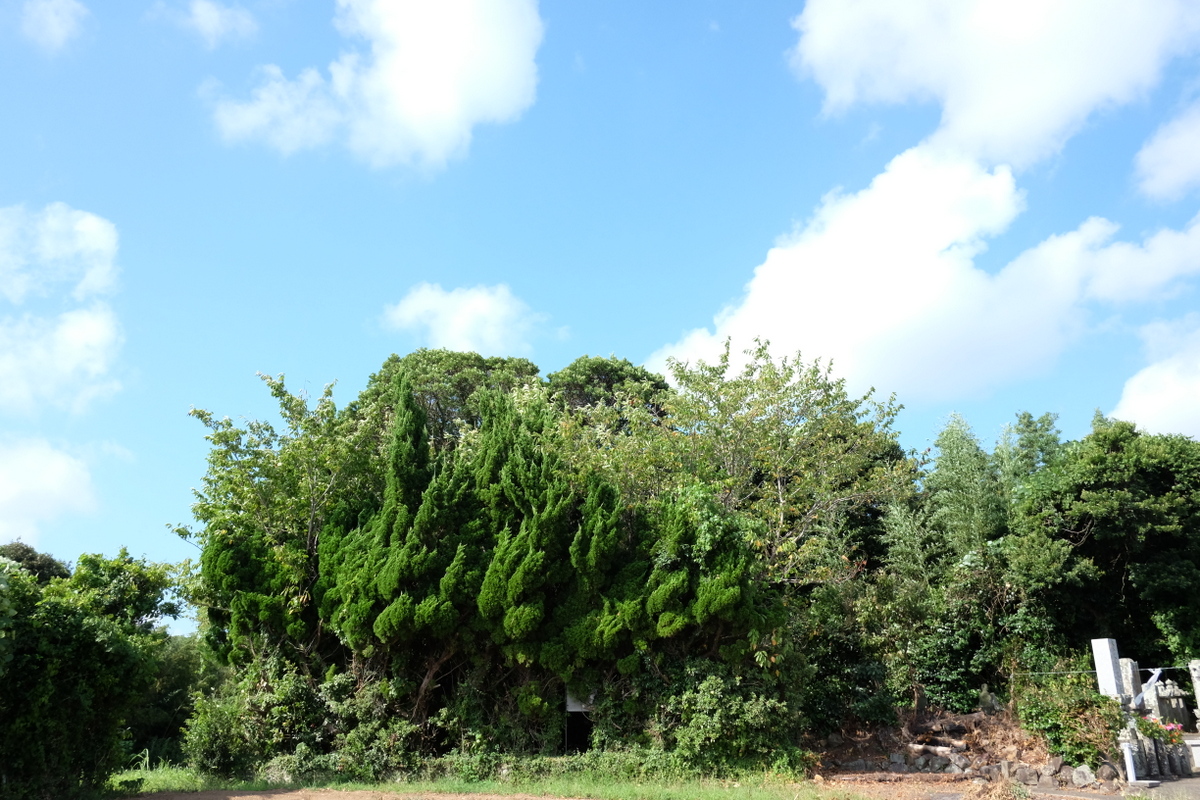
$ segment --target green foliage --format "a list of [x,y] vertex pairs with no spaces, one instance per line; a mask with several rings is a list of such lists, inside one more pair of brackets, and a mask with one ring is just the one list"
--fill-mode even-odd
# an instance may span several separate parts
[[240,777],[251,773],[261,757],[247,729],[245,703],[236,694],[210,697],[199,697],[195,700],[193,713],[186,724],[182,748],[188,764],[202,774],[223,777]]
[[152,682],[156,648],[163,635],[153,630],[153,624],[162,614],[176,611],[166,597],[170,588],[169,572],[164,566],[135,560],[123,552],[115,559],[84,555],[74,576],[40,585],[30,572],[6,566],[6,600],[15,612],[6,639],[10,657],[0,691],[0,765],[7,798],[89,797],[125,759],[124,735],[127,719]]
[[39,584],[45,584],[54,578],[67,578],[71,575],[68,565],[54,558],[48,554],[41,553],[23,542],[15,541],[0,546],[0,558],[6,558],[12,560],[35,576]]
[[1076,646],[1100,636],[1117,638],[1126,652],[1136,652],[1141,659],[1190,659],[1200,655],[1200,598],[1185,589],[1200,580],[1200,443],[1186,437],[1142,434],[1132,424],[1098,418],[1090,435],[1068,447],[1031,481],[1018,509],[1024,530],[1060,544],[1062,580],[1048,589],[1047,604],[1053,606],[1065,637]]
[[[632,405],[655,416],[665,416],[661,401],[670,388],[662,376],[635,365],[624,359],[582,356],[561,370],[547,376],[546,385],[552,399],[569,410],[582,411],[591,407],[612,407]],[[618,417],[616,430],[626,430],[627,422]]]
[[[674,760],[692,774],[726,775],[748,765],[767,765],[775,770],[787,773],[802,772],[807,765],[805,754],[792,743],[803,728],[799,715],[778,698],[743,690],[741,678],[709,674],[692,687],[668,698],[659,720],[664,738],[674,745],[671,749]],[[702,677],[689,670],[696,678]]]
[[405,373],[411,383],[416,402],[424,409],[427,419],[429,440],[437,451],[454,448],[461,434],[478,427],[481,421],[481,413],[476,395],[480,390],[507,393],[524,386],[538,383],[539,368],[527,359],[502,357],[485,358],[476,353],[422,348],[402,357],[393,355],[383,365],[379,372],[371,377],[364,392],[350,410],[370,405],[379,395],[388,393],[397,373]]
[[935,465],[924,477],[922,491],[911,503],[892,505],[885,520],[883,540],[887,548],[883,568],[863,595],[859,609],[870,642],[888,668],[888,684],[897,695],[963,712],[976,708],[980,684],[1001,685],[1012,671],[1033,668],[1056,657],[1064,642],[1051,611],[1050,590],[1072,577],[1065,566],[1070,546],[1022,523],[1017,502],[1060,452],[1051,414],[1037,419],[1024,412],[1004,434],[993,455],[988,456],[963,418],[953,415],[937,439]]
[[[1173,600],[1200,577],[1194,531],[1200,458],[1188,439],[1143,436],[1107,421],[1084,442],[1062,445],[1051,415],[1020,414],[989,456],[963,419],[950,419],[929,470],[897,445],[895,401],[851,396],[825,365],[772,357],[764,344],[735,360],[727,349],[716,363],[672,364],[673,385],[625,360],[583,357],[539,384],[534,364],[431,349],[388,360],[359,397],[339,411],[329,389],[314,406],[269,378],[285,428],[255,421],[239,427],[200,411],[214,449],[196,507],[202,556],[193,595],[204,608],[206,639],[237,671],[228,686],[199,700],[187,734],[188,756],[202,770],[310,780],[408,775],[430,764],[461,779],[486,778],[562,751],[565,694],[590,699],[594,746],[630,769],[664,769],[676,774],[730,774],[767,765],[792,774],[807,762],[796,742],[847,723],[892,723],[895,703],[925,700],[961,712],[974,708],[981,685],[1051,661],[1102,615],[1110,630],[1148,629],[1143,659],[1157,647],[1188,655],[1200,640],[1195,607]],[[1135,589],[1140,607],[1126,606],[1112,591],[1118,584]],[[1109,598],[1099,613],[1090,594]]]
[[1182,727],[1179,723],[1165,723],[1153,716],[1134,716],[1133,720],[1139,733],[1147,738],[1173,745],[1180,745],[1184,743]]
[[[1116,700],[1098,694],[1093,676],[1085,672],[1050,676],[1045,680],[1020,687],[1016,699],[1018,715],[1024,728],[1042,736],[1049,750],[1069,763],[1097,766],[1104,760],[1117,760],[1120,756],[1117,743],[1117,736],[1124,724],[1124,716]],[[1061,670],[1071,671],[1087,664],[1087,657],[1059,665]]]
[[13,619],[17,614],[17,608],[12,594],[14,590],[10,585],[10,575],[21,569],[17,563],[4,557],[0,557],[0,679],[2,679],[8,664],[12,659],[13,641],[12,633]]
[[154,661],[151,683],[137,704],[131,709],[127,718],[128,736],[126,746],[129,751],[139,755],[147,762],[147,766],[168,763],[178,764],[184,761],[181,745],[183,726],[192,715],[196,694],[210,695],[225,678],[224,671],[205,650],[199,636],[194,635],[157,637],[150,642],[149,652]]

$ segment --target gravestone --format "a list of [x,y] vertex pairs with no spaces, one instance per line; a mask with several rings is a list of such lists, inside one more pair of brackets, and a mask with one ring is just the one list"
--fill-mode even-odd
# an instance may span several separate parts
[[1130,706],[1135,697],[1142,694],[1143,689],[1138,662],[1128,658],[1120,658],[1119,665],[1121,684],[1121,701],[1123,705]]
[[1099,687],[1100,694],[1110,697],[1119,698],[1122,693],[1122,681],[1116,639],[1093,639],[1091,642]]

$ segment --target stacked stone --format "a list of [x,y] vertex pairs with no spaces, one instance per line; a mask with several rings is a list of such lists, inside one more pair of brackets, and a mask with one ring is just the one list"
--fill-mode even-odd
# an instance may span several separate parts
[[1061,757],[1053,757],[1041,768],[1018,761],[1019,751],[1014,759],[1004,759],[992,764],[981,757],[971,758],[961,753],[953,753],[947,757],[906,754],[902,752],[891,753],[886,763],[878,763],[861,759],[834,764],[846,772],[887,772],[896,774],[919,773],[941,773],[959,775],[964,779],[1002,783],[1014,782],[1047,789],[1056,789],[1067,786],[1079,788],[1089,787],[1115,790],[1119,772],[1112,764],[1103,764],[1095,771],[1086,765],[1072,766],[1064,763]]

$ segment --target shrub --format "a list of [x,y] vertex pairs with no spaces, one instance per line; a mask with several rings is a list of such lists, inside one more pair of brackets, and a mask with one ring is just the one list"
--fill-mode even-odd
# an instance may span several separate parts
[[1017,693],[1018,714],[1024,728],[1043,737],[1049,750],[1069,763],[1097,765],[1104,760],[1112,760],[1118,757],[1117,736],[1124,723],[1123,714],[1116,700],[1099,694],[1094,684],[1096,679],[1089,673],[1053,675],[1041,685],[1023,686]]
[[185,727],[182,749],[189,765],[204,774],[227,778],[246,777],[252,772],[259,758],[258,748],[253,746],[244,723],[244,701],[238,694],[205,698],[197,696],[193,713]]

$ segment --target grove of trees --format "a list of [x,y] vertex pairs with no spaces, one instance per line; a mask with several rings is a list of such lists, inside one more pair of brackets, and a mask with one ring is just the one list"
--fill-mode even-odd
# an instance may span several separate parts
[[[263,378],[279,405],[279,422],[235,422],[197,409],[212,446],[192,525],[180,529],[202,552],[184,593],[200,612],[200,640],[176,641],[150,623],[174,611],[163,566],[83,556],[73,572],[0,567],[0,741],[9,783],[62,772],[79,786],[112,766],[128,721],[168,707],[150,688],[170,648],[201,691],[172,701],[191,718],[161,728],[193,765],[207,773],[372,778],[415,772],[435,756],[464,774],[488,774],[506,759],[564,753],[567,695],[586,701],[591,750],[682,772],[727,773],[750,766],[802,771],[811,739],[848,723],[885,724],[899,707],[919,702],[970,711],[984,682],[1006,694],[1016,673],[1051,669],[1101,636],[1113,636],[1145,662],[1177,663],[1200,655],[1200,444],[1183,436],[1150,435],[1099,415],[1081,441],[1062,441],[1051,415],[1020,414],[989,453],[960,417],[951,418],[928,456],[899,446],[894,400],[852,396],[823,364],[773,357],[764,344],[736,359],[727,350],[714,364],[673,364],[669,381],[621,359],[584,357],[543,379],[530,361],[426,349],[387,360],[356,399],[339,409],[329,388],[315,402],[289,391],[282,378]],[[85,714],[111,734],[87,764],[50,764],[70,747],[53,714]],[[100,688],[117,673],[122,686],[49,713],[46,705],[83,679]],[[79,679],[65,666],[52,674],[30,667],[34,654],[82,653]],[[58,638],[46,645],[43,619],[53,618]],[[33,736],[45,743],[40,751],[20,749]]]

